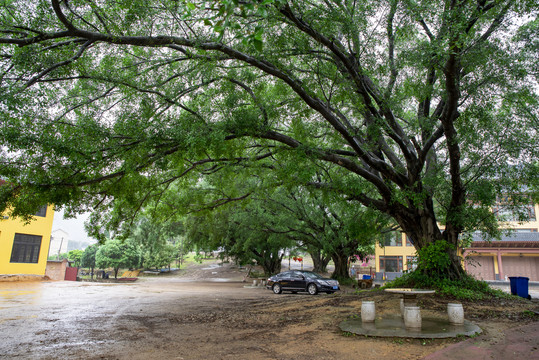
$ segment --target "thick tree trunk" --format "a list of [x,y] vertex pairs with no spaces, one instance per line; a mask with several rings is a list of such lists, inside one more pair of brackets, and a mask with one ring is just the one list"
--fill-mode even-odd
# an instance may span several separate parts
[[276,253],[270,253],[272,254],[263,253],[267,256],[262,256],[264,257],[257,259],[257,263],[262,266],[265,275],[268,276],[281,272],[281,268],[282,256],[280,256]]
[[264,271],[266,276],[270,276],[274,274],[279,273],[281,270],[281,263],[276,261],[272,261],[267,263],[263,267]]
[[449,226],[444,233],[445,239],[451,247],[447,251],[449,256],[450,264],[448,271],[448,278],[457,280],[461,278],[466,275],[466,271],[464,269],[462,265],[462,259],[459,255],[459,238],[460,232],[456,232],[450,231]]
[[308,251],[313,261],[313,271],[319,273],[323,273],[327,272],[327,266],[332,257],[328,256],[324,256],[320,250],[311,250],[313,251]]
[[331,255],[335,265],[335,269],[331,277],[335,279],[344,279],[349,278],[348,265],[348,255],[346,254],[342,251],[337,250]]
[[[441,277],[456,280],[460,279],[465,275],[465,271],[462,266],[461,258],[458,254],[458,240],[460,233],[459,228],[448,223],[443,233],[438,226],[431,201],[426,201],[424,207],[420,209],[415,209],[415,216],[406,216],[400,213],[395,217],[402,229],[407,235],[419,254],[427,247],[434,244],[438,241],[446,240],[448,246],[444,250],[449,259],[449,263],[445,268],[437,269],[437,275]],[[423,268],[420,266],[415,271],[423,271],[433,276],[433,269]]]

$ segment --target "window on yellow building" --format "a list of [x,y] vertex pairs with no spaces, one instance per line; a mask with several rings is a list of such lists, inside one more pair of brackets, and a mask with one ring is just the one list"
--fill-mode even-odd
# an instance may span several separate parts
[[379,257],[380,267],[380,271],[385,272],[401,272],[403,268],[403,257],[401,256],[381,256]]
[[37,213],[36,212],[35,216],[43,217],[46,217],[47,210],[47,206],[43,206],[43,207],[39,209]]
[[14,239],[10,263],[38,263],[39,256],[41,245],[42,240],[42,236],[16,233]]
[[504,221],[536,221],[535,207],[531,199],[529,204],[521,205],[515,207],[509,205],[511,199],[507,196],[498,198],[496,205],[492,208],[497,218]]
[[383,240],[382,238],[381,246],[402,246],[402,233],[399,231],[393,231],[387,233],[383,235]]

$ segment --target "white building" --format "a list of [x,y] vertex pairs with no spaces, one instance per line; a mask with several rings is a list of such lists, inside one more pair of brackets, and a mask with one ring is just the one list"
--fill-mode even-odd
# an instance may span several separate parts
[[52,230],[51,236],[51,240],[49,250],[49,257],[53,256],[57,256],[60,254],[66,253],[68,248],[69,237],[68,233],[60,229]]

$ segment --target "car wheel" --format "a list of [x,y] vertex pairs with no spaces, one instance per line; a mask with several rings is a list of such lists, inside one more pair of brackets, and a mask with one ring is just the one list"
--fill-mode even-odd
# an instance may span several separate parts
[[325,292],[328,294],[332,294],[334,292],[330,291]]
[[272,291],[276,294],[281,294],[282,290],[281,285],[277,283],[275,283],[272,287]]
[[307,290],[310,295],[315,295],[319,292],[318,291],[316,284],[312,283],[308,285]]

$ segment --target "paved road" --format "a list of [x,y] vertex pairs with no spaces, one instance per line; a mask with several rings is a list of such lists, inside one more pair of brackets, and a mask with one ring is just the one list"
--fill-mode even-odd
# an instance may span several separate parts
[[[67,282],[0,283],[0,359],[125,359],[130,360],[193,359],[304,359],[307,353],[311,359],[419,359],[443,346],[433,342],[430,348],[420,343],[397,343],[368,338],[349,338],[336,331],[337,320],[357,312],[360,301],[353,305],[346,302],[340,305],[338,299],[325,294],[317,296],[287,294],[278,296],[267,290],[245,288],[242,282],[223,282],[231,275],[220,272],[218,268],[199,269],[214,281],[195,282],[189,279],[171,277],[146,279],[130,284]],[[237,273],[234,278],[243,278],[243,273]],[[530,294],[537,296],[535,287]]]
[[[528,288],[528,293],[531,297],[533,299],[539,299],[539,283],[537,282],[530,282]],[[509,282],[492,282],[491,281],[490,286],[496,289],[499,289],[507,293],[510,293],[510,286]]]
[[[124,359],[149,359],[148,350],[156,346],[162,348],[173,341],[162,339],[172,334],[171,329],[192,315],[192,322],[203,323],[205,314],[211,313],[213,309],[235,302],[259,302],[272,295],[270,291],[256,292],[244,288],[241,283],[179,281],[175,279],[160,280],[153,279],[130,284],[116,284],[77,282],[58,282],[0,283],[0,359]],[[180,359],[167,349],[162,349],[158,358]]]

